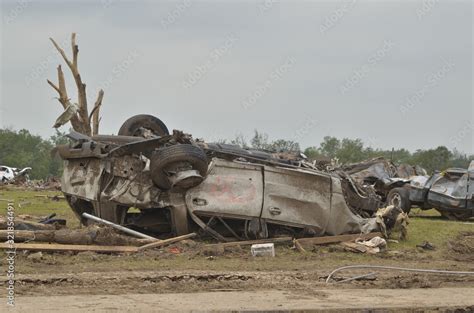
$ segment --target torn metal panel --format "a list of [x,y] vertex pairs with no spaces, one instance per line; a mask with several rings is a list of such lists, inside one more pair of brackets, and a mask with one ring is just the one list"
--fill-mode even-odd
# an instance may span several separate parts
[[245,164],[216,159],[214,159],[206,179],[199,185],[186,192],[186,204],[191,212],[199,215],[214,216],[242,219],[259,218],[261,213],[263,201],[263,183],[262,166],[251,164]]
[[104,171],[105,163],[95,158],[83,158],[79,159],[71,159],[65,160],[64,168],[61,183],[61,187],[64,194],[69,195],[73,195],[77,197],[93,201],[99,200],[100,188],[100,182],[103,171]]
[[331,188],[331,176],[328,174],[307,171],[265,166],[264,179],[265,183],[264,192],[264,204],[262,213],[262,217],[270,223],[284,224],[304,228],[311,228],[315,234],[323,234],[330,214],[332,193]]

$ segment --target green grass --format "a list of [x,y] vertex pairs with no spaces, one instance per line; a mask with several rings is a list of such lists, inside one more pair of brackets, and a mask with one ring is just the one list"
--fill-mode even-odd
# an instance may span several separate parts
[[26,214],[40,217],[47,216],[53,213],[56,213],[56,218],[62,218],[67,220],[70,227],[77,227],[79,224],[77,219],[65,200],[63,199],[56,201],[46,197],[41,196],[62,196],[61,191],[41,191],[27,190],[13,186],[2,186],[0,189],[0,214],[5,215],[7,208],[8,201],[13,201],[15,212],[15,216]]
[[[317,268],[331,268],[342,265],[355,264],[389,264],[403,266],[417,266],[445,268],[458,265],[450,258],[447,242],[454,239],[460,231],[474,231],[474,223],[456,222],[441,219],[435,210],[426,211],[412,210],[408,232],[408,240],[397,243],[389,242],[388,252],[400,251],[398,255],[383,253],[375,255],[359,254],[344,251],[338,245],[328,246],[316,246],[314,251],[301,254],[292,249],[287,245],[279,245],[276,250],[277,258],[251,258],[248,246],[239,251],[227,252],[214,258],[210,258],[195,251],[178,255],[172,255],[166,252],[168,248],[163,251],[147,251],[133,255],[110,255],[81,253],[76,255],[56,253],[46,254],[40,266],[22,256],[18,264],[20,273],[53,272],[111,271],[124,270],[232,270],[266,271],[271,270],[313,270]],[[6,199],[15,201],[15,215],[26,214],[40,217],[56,212],[58,218],[67,219],[69,228],[74,228],[79,226],[78,220],[64,200],[56,201],[36,195],[63,195],[57,191],[44,191],[22,190],[18,188],[4,187],[0,190],[0,199]],[[427,240],[436,246],[436,251],[423,251],[415,246]],[[0,201],[0,214],[5,214],[7,205],[6,201]],[[5,256],[0,253],[2,265]],[[470,266],[467,262],[460,267]]]
[[474,231],[474,223],[461,222],[444,220],[434,215],[427,217],[411,217],[408,229],[408,239],[405,241],[401,241],[397,244],[392,244],[392,247],[401,250],[409,250],[414,248],[417,244],[421,244],[423,241],[427,241],[435,245],[438,252],[446,250],[448,241],[453,239],[462,231]]

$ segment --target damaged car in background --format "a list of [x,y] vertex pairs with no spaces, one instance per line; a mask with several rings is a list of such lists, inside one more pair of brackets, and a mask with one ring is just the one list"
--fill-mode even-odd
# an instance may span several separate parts
[[[422,167],[405,164],[397,165],[383,158],[378,158],[367,161],[340,167],[337,171],[342,175],[347,175],[349,180],[359,188],[363,196],[377,198],[385,203],[399,207],[408,214],[413,206],[424,210],[435,209],[444,217],[454,220],[463,220],[474,217],[474,160],[470,164],[468,169],[450,168],[441,172],[437,171],[430,176]],[[376,206],[369,206],[363,203],[357,207],[361,215],[372,215]]]
[[16,181],[29,181],[29,174],[32,168],[28,167],[21,169],[5,166],[0,165],[0,182],[2,183],[6,183]]
[[360,206],[384,207],[379,197],[367,197],[359,186],[350,181],[344,173],[320,171],[301,154],[275,153],[251,149],[244,149],[237,145],[208,143],[176,130],[170,134],[162,120],[150,115],[138,115],[126,120],[116,136],[98,135],[90,137],[74,132],[69,134],[71,145],[63,145],[56,148],[65,163],[62,179],[62,190],[70,206],[83,223],[88,223],[81,215],[85,212],[113,222],[150,233],[162,234],[171,233],[178,235],[185,234],[196,229],[219,240],[265,238],[283,235],[308,236],[336,235],[347,233],[366,233],[379,230],[382,222],[389,229],[401,211],[396,208],[382,218],[363,217],[358,212]]

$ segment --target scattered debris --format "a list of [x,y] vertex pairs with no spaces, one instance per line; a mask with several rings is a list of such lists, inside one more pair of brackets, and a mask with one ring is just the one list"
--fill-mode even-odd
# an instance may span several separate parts
[[64,219],[55,219],[56,213],[53,213],[48,216],[40,220],[39,223],[44,224],[57,224],[62,226],[66,226],[66,222],[68,222]]
[[39,197],[46,198],[50,199],[54,201],[58,201],[66,198],[63,196],[56,195],[52,196],[48,195],[35,195],[35,197]]
[[[373,238],[382,236],[382,233],[374,232],[376,233],[362,234],[355,234],[332,236],[317,237],[305,238],[295,239],[295,246],[298,251],[302,252],[306,251],[305,248],[310,248],[315,245],[336,244],[334,243],[349,242],[354,243],[359,240],[368,240]],[[301,251],[300,248],[302,249],[305,251]],[[364,249],[364,251],[368,249]]]
[[[86,251],[108,253],[134,253],[138,251],[138,247],[128,246],[101,246],[93,245],[59,244],[42,244],[38,243],[34,244],[26,243],[16,243],[13,247],[17,250],[42,251],[45,252],[82,252]],[[10,245],[5,243],[0,243],[0,249],[10,249]]]
[[31,167],[27,167],[22,169],[15,168],[7,166],[0,166],[0,183],[13,183],[18,184],[23,183],[29,181],[29,173],[32,169]]
[[441,274],[450,275],[474,275],[474,271],[451,271],[445,270],[423,269],[410,268],[400,267],[389,266],[369,265],[348,265],[350,266],[345,266],[338,268],[334,270],[328,275],[326,279],[326,283],[329,283],[333,277],[334,274],[342,270],[349,269],[371,269],[395,271],[420,272],[419,273]]
[[424,241],[420,244],[416,245],[417,248],[420,248],[424,250],[435,250],[435,246],[431,243],[427,241]]
[[407,237],[407,229],[409,222],[409,218],[407,213],[402,212],[401,208],[393,205],[390,205],[386,207],[379,209],[376,214],[376,218],[377,222],[380,226],[381,232],[385,238],[390,238],[390,234],[398,232],[399,233],[398,238],[400,240],[405,240]]
[[375,272],[371,272],[371,273],[360,275],[344,279],[334,281],[336,282],[334,283],[342,283],[356,280],[358,281],[363,280],[367,280],[372,281],[376,279],[376,274]]
[[274,243],[267,243],[263,244],[253,244],[251,247],[251,253],[253,257],[275,257],[275,254]]
[[156,241],[145,245],[140,247],[139,246],[139,251],[160,247],[170,244],[195,237],[198,234],[194,233],[190,233],[190,234],[180,236],[168,239]]
[[224,243],[212,244],[207,245],[204,247],[224,247],[222,248],[230,247],[241,246],[257,244],[266,243],[284,243],[291,242],[293,241],[293,237],[276,237],[278,238],[265,239],[255,240],[245,241],[225,242]]
[[39,252],[29,254],[27,257],[27,259],[32,260],[34,262],[38,262],[43,258],[43,254],[40,250]]
[[[49,224],[44,224],[37,222],[27,220],[23,220],[19,218],[15,218],[15,230],[33,230],[31,231],[40,230],[52,230],[59,229],[64,227],[64,225],[58,224],[59,223]],[[6,218],[2,217],[0,217],[0,229],[7,229],[8,227],[8,223]]]
[[[76,229],[61,229],[57,230],[53,229],[47,230],[38,230],[34,231],[28,230],[15,230],[13,234],[14,234],[16,242],[29,242],[33,241],[50,243],[71,244],[78,244],[85,245],[89,244],[102,245],[128,245],[141,246],[155,240],[140,239],[120,234],[111,228],[107,227],[99,227],[95,225],[92,225],[86,228]],[[11,232],[6,230],[0,230],[0,240],[6,241]]]
[[378,236],[366,241],[360,240],[359,240],[355,242],[342,242],[341,244],[346,250],[354,252],[373,254],[379,253],[381,251],[385,248],[387,244],[384,238],[378,237]]

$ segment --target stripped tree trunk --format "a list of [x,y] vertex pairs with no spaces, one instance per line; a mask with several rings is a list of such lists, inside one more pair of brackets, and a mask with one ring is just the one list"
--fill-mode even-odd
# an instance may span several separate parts
[[[81,76],[78,69],[78,55],[79,49],[76,43],[76,34],[72,32],[71,41],[71,45],[73,56],[72,62],[67,56],[65,52],[56,42],[52,37],[50,39],[54,46],[58,51],[69,68],[73,76],[76,86],[78,92],[77,111],[70,120],[72,127],[76,131],[89,136],[98,134],[100,118],[99,116],[100,108],[104,94],[102,88],[98,93],[97,99],[89,116],[88,109],[86,89],[86,85],[82,80]],[[59,95],[58,100],[62,105],[65,111],[71,104],[66,88],[64,74],[60,64],[57,69],[58,75],[58,84],[56,85],[49,80],[47,80],[48,84],[57,91]]]

